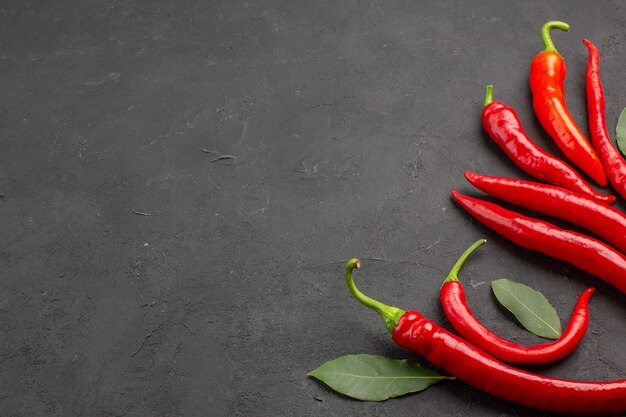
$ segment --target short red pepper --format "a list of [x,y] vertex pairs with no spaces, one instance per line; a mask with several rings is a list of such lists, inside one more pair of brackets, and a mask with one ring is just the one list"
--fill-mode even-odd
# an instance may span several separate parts
[[386,305],[363,294],[355,286],[352,275],[353,270],[359,267],[359,260],[352,259],[345,265],[345,280],[351,292],[356,299],[379,314],[398,345],[418,353],[433,365],[441,368],[457,378],[480,390],[500,398],[537,409],[554,412],[581,415],[613,414],[626,411],[626,380],[599,382],[591,382],[566,380],[544,376],[514,368],[499,361],[472,344],[450,333],[416,311],[405,311],[398,308]]
[[555,21],[549,21],[542,27],[541,34],[545,49],[533,59],[530,69],[530,86],[533,97],[533,107],[537,117],[544,128],[567,157],[600,185],[603,186],[607,184],[606,176],[600,160],[588,140],[574,121],[565,104],[564,91],[564,80],[566,73],[565,63],[562,56],[558,53],[550,37],[550,30],[554,28],[565,31],[569,30],[569,25],[563,22]]
[[449,273],[440,290],[440,299],[442,307],[450,323],[459,334],[466,340],[495,358],[506,362],[527,363],[539,364],[553,362],[563,358],[570,354],[579,344],[583,338],[587,329],[589,319],[588,308],[588,301],[596,289],[588,288],[580,296],[566,328],[558,339],[550,343],[546,343],[529,346],[520,345],[504,339],[493,333],[476,318],[467,304],[465,292],[463,287],[458,279],[458,272],[467,258],[481,245],[485,243],[484,239],[476,242],[465,251],[457,263]]

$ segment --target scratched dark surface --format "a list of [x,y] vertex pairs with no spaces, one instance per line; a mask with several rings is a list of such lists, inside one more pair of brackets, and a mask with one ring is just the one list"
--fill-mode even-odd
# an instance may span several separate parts
[[546,294],[565,323],[579,293],[590,284],[599,288],[592,301],[590,330],[578,350],[562,362],[533,370],[565,378],[604,380],[626,377],[625,296],[580,270],[513,245],[475,222],[452,203],[450,188],[481,196],[463,181],[464,170],[528,178],[510,163],[481,130],[480,117],[484,84],[495,84],[495,97],[516,107],[529,133],[546,149],[561,155],[532,116],[528,86],[528,63],[541,48],[539,29],[546,20],[559,19],[571,23],[570,33],[554,33],[554,41],[568,63],[566,94],[573,116],[585,127],[584,71],[588,52],[581,42],[584,36],[599,45],[611,133],[626,99],[624,68],[626,52],[626,2],[278,1],[3,1],[0,15],[0,416],[509,416],[546,415],[488,396],[460,382],[444,382],[422,393],[380,403],[357,402],[334,393],[305,373],[340,355],[358,353],[417,358],[393,344],[378,317],[352,299],[342,280],[342,265],[354,255],[364,260],[357,282],[363,291],[388,304],[417,309],[447,327],[437,297],[440,283],[458,255],[477,238],[489,239],[461,273],[470,304],[483,322],[503,336],[524,343],[539,343],[498,308],[487,284],[503,276],[526,283]]

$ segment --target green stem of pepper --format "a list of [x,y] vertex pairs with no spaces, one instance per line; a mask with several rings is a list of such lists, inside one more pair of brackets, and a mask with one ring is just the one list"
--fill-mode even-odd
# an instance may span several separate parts
[[444,283],[451,281],[458,281],[458,274],[460,270],[464,264],[470,256],[477,248],[486,243],[486,239],[480,239],[473,244],[468,248],[465,251],[459,258],[454,265],[450,271],[448,275],[444,281]]
[[543,42],[545,47],[544,51],[558,52],[556,49],[554,44],[551,39],[550,34],[551,29],[558,29],[566,32],[569,30],[569,26],[567,23],[559,21],[549,21],[542,26],[541,33],[541,38]]
[[484,107],[485,107],[491,103],[492,103],[493,99],[493,85],[487,85],[485,91],[484,103]]
[[[360,268],[360,261],[354,257],[345,264],[345,280],[348,287],[353,296],[361,303],[367,307],[377,312],[381,317],[391,334],[405,311],[395,307],[389,306],[367,296],[358,290],[353,279],[353,270]],[[456,262],[448,275],[445,282],[454,280],[458,280],[458,273],[463,265],[472,253],[480,246],[487,241],[482,238],[470,246],[459,258]]]
[[399,319],[406,312],[398,308],[386,305],[365,295],[359,291],[354,283],[352,275],[352,270],[360,268],[360,261],[354,257],[345,265],[345,280],[348,287],[353,296],[361,303],[379,314],[391,334],[398,323]]

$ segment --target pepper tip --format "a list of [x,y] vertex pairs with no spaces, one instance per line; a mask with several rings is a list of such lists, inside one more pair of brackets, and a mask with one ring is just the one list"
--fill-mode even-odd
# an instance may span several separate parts
[[470,182],[473,186],[474,182],[472,182],[476,179],[476,175],[474,172],[470,171],[465,171],[464,174],[464,176],[468,182]]

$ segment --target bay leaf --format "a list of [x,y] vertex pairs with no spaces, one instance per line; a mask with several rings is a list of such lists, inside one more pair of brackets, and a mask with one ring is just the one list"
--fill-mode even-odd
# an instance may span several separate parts
[[367,401],[382,401],[409,393],[421,391],[444,379],[454,379],[454,377],[443,376],[432,370],[417,363],[406,360],[399,360],[375,355],[357,354],[342,356],[324,363],[318,368],[308,374],[324,383],[334,390],[340,393],[356,399]]
[[618,121],[616,127],[616,138],[617,146],[622,154],[626,156],[626,108],[624,108],[619,116]]
[[532,288],[520,283],[506,279],[493,280],[491,284],[494,293],[498,301],[515,316],[522,326],[532,333],[538,336],[549,339],[557,339],[562,333],[562,329],[560,320],[556,311],[543,294]]

